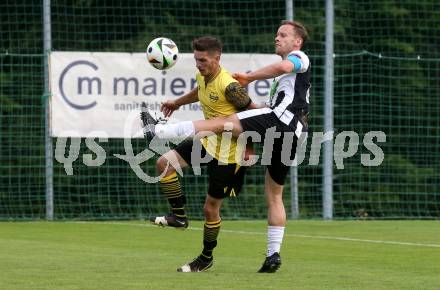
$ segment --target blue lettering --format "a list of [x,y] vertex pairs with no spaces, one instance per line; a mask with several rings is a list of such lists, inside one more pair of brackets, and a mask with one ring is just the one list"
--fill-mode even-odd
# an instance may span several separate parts
[[152,95],[156,95],[157,93],[157,84],[155,79],[153,78],[146,78],[145,77],[144,82],[148,84],[146,85],[142,88],[142,93],[147,96]]
[[270,88],[270,84],[269,81],[265,80],[259,80],[255,82],[255,91],[258,96],[267,96]]
[[[164,78],[162,78],[162,82],[161,91],[162,95],[165,95],[165,93],[166,79]],[[162,71],[162,75],[166,76],[164,75],[166,75],[166,71]]]
[[195,87],[197,83],[196,79],[192,78],[191,80],[191,84],[190,89],[191,91],[194,87],[195,89]]
[[[64,91],[64,79],[71,68],[72,68],[78,65],[86,65],[92,68],[93,70],[98,71],[98,67],[95,64],[88,61],[84,61],[80,60],[81,61],[76,61],[69,64],[62,72],[59,79],[59,87],[60,93],[65,102],[72,107],[79,110],[86,110],[92,108],[98,103],[94,100],[87,104],[83,105],[77,104],[70,100],[66,95]],[[93,78],[89,78],[88,85],[89,83],[89,95],[91,92],[91,87],[92,81],[96,81],[98,88],[98,94],[101,94],[101,80],[97,77]],[[78,78],[78,88],[81,87],[81,82],[87,78]]]
[[177,79],[173,79],[170,85],[170,88],[173,95],[180,96],[184,94],[184,90],[180,90],[178,91],[175,89],[185,88],[186,86],[186,85],[185,81],[181,78],[175,78]]

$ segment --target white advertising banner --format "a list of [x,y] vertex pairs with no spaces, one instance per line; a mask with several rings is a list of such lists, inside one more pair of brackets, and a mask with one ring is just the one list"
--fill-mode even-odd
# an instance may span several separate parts
[[[102,137],[115,138],[142,137],[139,115],[141,102],[145,102],[153,113],[162,116],[159,110],[161,102],[166,100],[180,97],[196,86],[195,75],[197,71],[192,53],[180,53],[178,63],[169,70],[161,71],[154,68],[148,63],[144,53],[126,53],[52,52],[50,56],[51,123],[51,136],[56,137]],[[279,56],[260,54],[223,54],[221,60],[222,66],[232,73],[250,71],[279,60]],[[198,103],[194,103],[182,107],[172,115],[169,122],[203,119],[203,115]],[[248,88],[249,93],[255,103],[261,103],[267,101],[272,80],[261,80],[250,84]]]

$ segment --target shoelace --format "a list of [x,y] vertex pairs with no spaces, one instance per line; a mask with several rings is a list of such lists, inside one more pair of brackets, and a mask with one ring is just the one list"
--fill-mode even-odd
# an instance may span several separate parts
[[155,113],[155,118],[156,124],[166,124],[168,120],[166,118],[158,117],[156,111]]

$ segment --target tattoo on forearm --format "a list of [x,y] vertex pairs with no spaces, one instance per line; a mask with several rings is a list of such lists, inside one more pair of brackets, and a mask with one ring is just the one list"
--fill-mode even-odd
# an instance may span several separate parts
[[236,107],[237,109],[242,110],[246,109],[250,104],[251,100],[247,92],[244,87],[243,87],[237,82],[233,82],[226,87],[225,94],[226,99]]

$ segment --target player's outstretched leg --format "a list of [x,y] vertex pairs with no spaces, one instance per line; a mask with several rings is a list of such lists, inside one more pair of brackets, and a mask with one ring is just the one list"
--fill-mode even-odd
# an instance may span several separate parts
[[281,258],[278,252],[276,252],[271,255],[272,256],[266,257],[266,258],[262,266],[258,271],[258,273],[273,273],[277,271],[280,268],[281,264]]
[[213,263],[213,257],[208,258],[204,257],[206,256],[200,255],[191,262],[188,263],[184,265],[177,269],[178,272],[201,272],[206,270],[212,267]]

